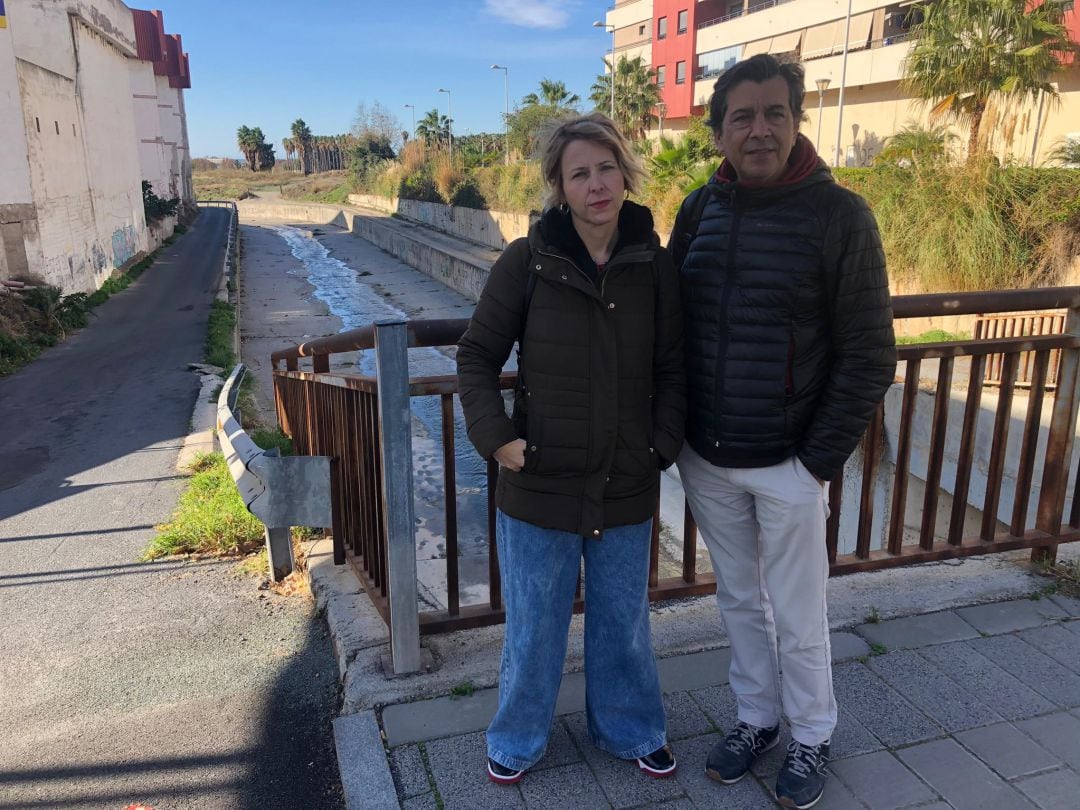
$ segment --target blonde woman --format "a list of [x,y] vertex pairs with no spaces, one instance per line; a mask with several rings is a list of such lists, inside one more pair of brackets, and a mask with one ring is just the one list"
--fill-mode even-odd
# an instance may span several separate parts
[[[625,199],[640,186],[644,174],[627,141],[608,117],[595,113],[562,121],[547,137],[540,166],[548,188],[547,208],[528,236],[511,243],[494,266],[457,353],[461,398],[470,438],[482,456],[501,464],[496,492],[498,553],[506,615],[498,710],[487,731],[489,779],[502,785],[516,782],[544,755],[560,684],[578,573],[584,557],[585,657],[588,731],[596,746],[658,778],[674,774],[677,763],[666,741],[665,717],[651,643],[647,591],[651,519],[658,496],[659,471],[675,460],[683,442],[685,399],[678,281],[666,250],[660,246],[649,210]],[[520,344],[519,383],[512,416],[507,416],[497,378],[515,343]]]

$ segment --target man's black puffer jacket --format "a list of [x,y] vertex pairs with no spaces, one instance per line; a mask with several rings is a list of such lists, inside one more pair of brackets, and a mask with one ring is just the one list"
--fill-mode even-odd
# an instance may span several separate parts
[[837,185],[821,160],[804,179],[789,184],[754,188],[714,178],[705,189],[708,196],[695,237],[679,251],[679,236],[688,226],[690,201],[684,203],[673,231],[674,260],[680,271],[685,324],[688,392],[687,442],[713,465],[728,467],[766,467],[797,455],[811,473],[827,481],[838,476],[895,374],[896,354],[885,260],[876,223],[863,198]]

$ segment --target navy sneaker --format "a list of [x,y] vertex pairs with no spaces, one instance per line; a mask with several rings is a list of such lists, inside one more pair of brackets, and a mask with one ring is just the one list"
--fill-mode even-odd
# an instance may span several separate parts
[[724,784],[734,784],[743,778],[757,758],[775,746],[779,739],[779,725],[769,728],[759,728],[739,721],[728,733],[723,741],[714,746],[707,759],[706,774],[709,778]]
[[666,745],[645,756],[637,758],[638,767],[648,775],[655,778],[664,778],[672,775],[676,772],[677,766],[676,759],[670,746]]
[[515,770],[502,765],[488,757],[487,768],[488,777],[490,781],[498,784],[509,785],[519,782],[525,773],[525,769],[519,770]]
[[776,799],[780,806],[805,810],[815,805],[820,799],[823,793],[827,773],[826,768],[829,759],[830,741],[814,746],[808,746],[793,740],[788,747],[788,753],[779,773],[776,785]]

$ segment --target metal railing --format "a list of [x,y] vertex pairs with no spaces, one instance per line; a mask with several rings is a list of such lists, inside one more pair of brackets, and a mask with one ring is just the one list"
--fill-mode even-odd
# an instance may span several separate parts
[[[973,335],[975,340],[1042,335],[1063,334],[1067,312],[1059,310],[1050,312],[1004,313],[989,315],[980,315],[975,321]],[[1036,357],[1033,352],[1022,352],[1019,358],[1013,385],[1021,387],[1031,386]],[[987,385],[1001,386],[1006,357],[1002,355],[991,355],[986,359],[984,381]],[[1061,351],[1055,350],[1050,353],[1046,375],[1045,388],[1056,387],[1061,359]]]
[[[831,486],[827,542],[832,575],[1026,548],[1052,558],[1058,543],[1080,540],[1080,498],[1075,497],[1067,524],[1062,517],[1071,470],[1078,399],[1077,384],[1080,361],[1080,287],[1020,291],[904,296],[892,300],[897,318],[907,318],[1068,308],[1063,334],[1006,336],[898,347],[903,389],[886,444],[885,407],[878,408],[849,467],[849,485],[854,477],[858,496],[851,505],[843,502],[843,486]],[[454,404],[456,375],[408,377],[407,347],[455,345],[468,323],[463,319],[372,326],[305,343],[272,355],[279,422],[299,452],[338,459],[333,495],[335,561],[350,561],[394,634],[395,612],[422,634],[494,624],[504,619],[494,539],[496,464],[487,464],[487,600],[463,605],[460,592]],[[387,385],[414,397],[439,397],[441,415],[446,607],[416,612],[416,551],[411,509],[411,460],[402,447],[410,432],[410,413],[403,400],[389,406],[382,398]],[[659,521],[654,522],[648,597],[657,600],[714,592],[714,574],[698,569],[696,528],[690,510],[684,507],[681,559],[677,576],[660,577]],[[1017,367],[1026,352],[1033,356],[1029,400],[1021,430],[1021,447],[1006,476],[1006,459]],[[330,371],[331,354],[376,348],[376,377]],[[914,470],[913,441],[920,397],[924,411],[932,405],[924,469]],[[953,385],[967,379],[961,420],[952,419],[953,432],[960,431],[955,463],[945,464],[950,409],[960,387]],[[1060,353],[1060,364],[1045,441],[1041,441],[1046,375],[1053,352]],[[984,372],[989,357],[1003,355],[1000,391],[984,391]],[[976,449],[990,441],[984,481],[972,472]],[[993,412],[993,432],[976,441],[981,411]],[[964,528],[969,504],[983,507],[978,530]],[[913,471],[925,483],[922,498],[908,497]],[[920,370],[937,366],[930,395]],[[380,336],[392,325],[400,331],[393,345]],[[516,375],[503,373],[501,387],[512,390]],[[997,519],[1002,505],[1009,510],[1008,521]],[[938,527],[939,506],[950,516]],[[942,477],[945,467],[956,467],[948,481]],[[311,370],[300,370],[300,362],[309,358]],[[399,444],[391,455],[387,441]],[[1040,467],[1041,484],[1032,487]]]

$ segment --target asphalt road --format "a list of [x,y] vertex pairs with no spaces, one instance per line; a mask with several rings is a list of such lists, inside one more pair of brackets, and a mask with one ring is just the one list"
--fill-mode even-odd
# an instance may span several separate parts
[[118,808],[141,802],[160,810],[175,808],[335,808],[343,805],[330,724],[338,702],[337,672],[324,623],[304,597],[281,597],[258,589],[258,579],[239,577],[231,563],[209,561],[140,563],[137,556],[173,509],[184,482],[174,467],[198,392],[198,380],[186,364],[201,361],[207,317],[223,256],[227,211],[210,209],[131,286],[98,308],[90,325],[0,385],[0,808]]

